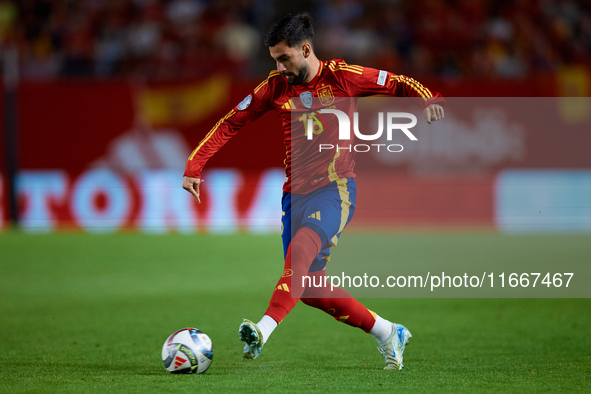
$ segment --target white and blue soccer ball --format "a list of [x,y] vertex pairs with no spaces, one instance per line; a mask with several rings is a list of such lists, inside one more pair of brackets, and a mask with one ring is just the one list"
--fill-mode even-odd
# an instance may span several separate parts
[[212,342],[208,335],[197,329],[193,328],[185,328],[172,333],[165,342],[162,349],[162,358],[165,368],[170,372],[176,374],[202,374],[209,368],[212,362],[214,350]]

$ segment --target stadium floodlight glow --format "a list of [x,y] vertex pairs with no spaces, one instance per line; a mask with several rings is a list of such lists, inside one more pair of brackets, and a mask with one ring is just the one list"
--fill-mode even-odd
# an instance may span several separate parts
[[[394,130],[401,130],[410,140],[414,141],[418,140],[409,129],[417,125],[417,117],[411,113],[401,112],[387,112],[387,140],[392,140],[392,135]],[[339,140],[351,140],[351,123],[349,117],[345,112],[335,109],[321,109],[319,114],[334,114],[337,118],[339,126]],[[355,136],[364,141],[371,141],[379,139],[383,135],[384,112],[378,112],[378,131],[372,135],[366,135],[361,133],[358,126],[359,118],[358,113],[354,111],[354,118],[353,123]],[[313,140],[313,119],[308,117],[306,130],[307,140]],[[398,119],[405,118],[411,121],[408,123],[393,123],[393,119]]]

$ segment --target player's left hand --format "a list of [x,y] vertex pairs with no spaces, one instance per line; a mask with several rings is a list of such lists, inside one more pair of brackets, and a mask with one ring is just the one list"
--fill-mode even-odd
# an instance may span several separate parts
[[433,122],[444,118],[444,109],[441,105],[437,104],[431,104],[424,109],[423,112],[424,119],[430,124]]

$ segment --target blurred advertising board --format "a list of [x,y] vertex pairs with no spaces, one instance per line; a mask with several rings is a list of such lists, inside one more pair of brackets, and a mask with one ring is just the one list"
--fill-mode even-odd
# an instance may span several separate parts
[[[50,231],[72,229],[97,232],[135,230],[148,232],[237,231],[267,232],[280,230],[280,205],[285,153],[278,116],[270,112],[238,133],[209,162],[204,173],[203,202],[200,206],[180,187],[185,161],[191,150],[224,114],[248,95],[255,84],[233,82],[229,76],[219,74],[193,83],[144,85],[127,82],[54,82],[21,84],[18,93],[18,144],[19,172],[15,180],[22,228],[28,231]],[[419,121],[411,130],[418,140],[410,140],[403,132],[373,143],[403,147],[379,152],[366,141],[356,141],[356,168],[358,188],[358,208],[351,226],[384,228],[402,226],[481,226],[511,232],[536,231],[591,231],[589,172],[591,168],[591,98],[536,98],[514,97],[474,98],[448,97],[445,120],[429,125],[423,121],[420,107],[406,100],[378,97],[359,100],[360,127],[365,135],[377,131],[377,113],[392,111],[413,113]],[[4,167],[0,167],[0,227],[8,227],[7,187]],[[5,162],[3,148],[0,159]]]

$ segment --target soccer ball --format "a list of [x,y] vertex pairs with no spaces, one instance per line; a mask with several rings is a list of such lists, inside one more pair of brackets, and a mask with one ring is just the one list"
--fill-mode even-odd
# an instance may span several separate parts
[[200,374],[205,372],[211,364],[214,351],[211,339],[206,334],[199,330],[194,328],[185,328],[172,333],[165,342],[162,349],[162,358],[165,368],[170,372],[176,374],[189,374],[193,373]]

